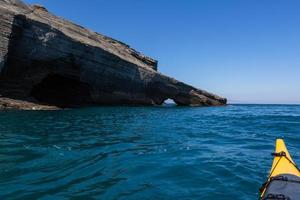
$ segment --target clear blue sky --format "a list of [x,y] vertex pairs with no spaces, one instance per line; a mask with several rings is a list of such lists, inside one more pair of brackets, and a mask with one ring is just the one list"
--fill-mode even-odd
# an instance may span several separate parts
[[55,0],[26,0],[27,4],[37,3],[46,6],[51,12],[98,32],[120,40],[149,56],[159,60],[159,71],[168,75],[197,87],[210,91],[228,98],[230,102],[253,103],[300,103],[300,1],[291,0],[185,0]]

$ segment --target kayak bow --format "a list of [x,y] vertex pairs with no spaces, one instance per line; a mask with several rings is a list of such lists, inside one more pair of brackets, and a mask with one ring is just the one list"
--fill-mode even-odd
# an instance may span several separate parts
[[275,157],[274,158],[272,166],[267,182],[263,184],[260,190],[261,194],[260,199],[265,200],[273,199],[274,200],[278,199],[283,200],[300,200],[300,172],[294,161],[292,159],[287,149],[283,139],[276,139],[276,146],[275,153],[271,154]]

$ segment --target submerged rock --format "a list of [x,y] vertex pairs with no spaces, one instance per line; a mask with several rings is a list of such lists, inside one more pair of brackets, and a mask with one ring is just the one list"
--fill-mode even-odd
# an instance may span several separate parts
[[167,99],[173,99],[175,103],[179,105],[202,106],[222,105],[226,104],[226,99],[191,86],[168,77],[157,72],[157,61],[141,54],[122,42],[91,31],[49,13],[45,7],[39,5],[29,6],[18,0],[0,0],[0,95],[7,98],[25,101],[34,101],[42,104],[61,107],[83,106],[92,104],[105,105],[160,105]]

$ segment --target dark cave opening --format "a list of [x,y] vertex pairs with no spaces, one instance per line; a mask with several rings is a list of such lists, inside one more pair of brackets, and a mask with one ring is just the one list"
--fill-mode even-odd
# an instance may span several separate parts
[[80,82],[80,81],[74,78],[60,75],[56,74],[50,74],[45,78],[38,84],[34,86],[31,92],[31,96],[38,100],[39,102],[64,108],[73,107],[85,106],[92,104],[92,100],[91,96],[90,87],[88,84]]

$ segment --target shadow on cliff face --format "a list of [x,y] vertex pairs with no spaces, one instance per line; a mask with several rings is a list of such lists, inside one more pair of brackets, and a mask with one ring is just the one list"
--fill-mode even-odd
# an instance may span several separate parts
[[226,104],[226,100],[205,92],[163,75],[151,69],[137,65],[125,59],[119,57],[99,46],[92,46],[85,42],[75,40],[67,35],[63,32],[54,28],[49,25],[29,18],[24,15],[15,15],[12,24],[12,32],[9,39],[8,53],[3,64],[3,68],[0,74],[0,95],[16,99],[20,99],[48,105],[53,105],[59,107],[79,107],[93,104],[102,105],[161,105],[168,99],[172,99],[175,104],[184,106],[189,105],[200,105],[204,106],[213,105],[221,105]]
[[90,90],[90,86],[75,79],[76,78],[67,77],[56,74],[50,74],[45,78],[38,84],[34,86],[31,92],[31,96],[37,100],[42,103],[53,105],[64,108],[65,107],[75,107],[92,104],[92,100]]
[[[39,30],[35,27],[43,26],[46,30],[50,30],[49,26],[34,22],[28,19],[23,15],[16,15],[13,20],[12,27],[12,32],[9,38],[9,53],[3,69],[0,74],[0,96],[12,99],[19,100],[46,105],[54,106],[62,108],[67,108],[87,106],[93,104],[91,93],[91,86],[88,84],[80,81],[80,69],[75,63],[73,54],[69,54],[64,57],[54,56],[54,58],[48,58],[48,52],[46,48],[38,38],[38,36],[42,37],[42,35],[35,35],[34,39],[25,37],[30,33],[35,34],[43,34],[39,31],[35,32],[32,30]],[[58,31],[54,32],[56,34],[63,34]],[[33,55],[31,51],[36,51]]]

